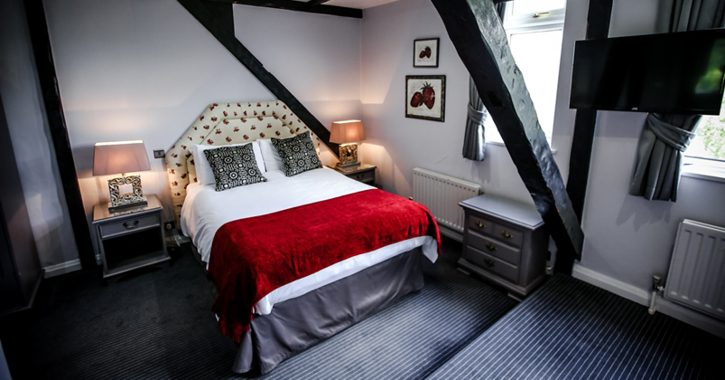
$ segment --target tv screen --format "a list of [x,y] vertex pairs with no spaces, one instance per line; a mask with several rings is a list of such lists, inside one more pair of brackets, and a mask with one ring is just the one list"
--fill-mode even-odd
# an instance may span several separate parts
[[575,47],[570,108],[670,113],[719,114],[724,87],[725,59],[725,29],[710,30],[577,41]]

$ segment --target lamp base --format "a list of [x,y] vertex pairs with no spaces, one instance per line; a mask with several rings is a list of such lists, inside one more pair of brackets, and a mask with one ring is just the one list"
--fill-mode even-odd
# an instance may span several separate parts
[[336,167],[341,168],[348,169],[352,167],[358,166],[361,164],[358,160],[358,147],[357,143],[348,143],[339,145],[339,161],[336,165]]
[[148,204],[146,197],[142,197],[142,200],[138,201],[121,204],[114,206],[112,202],[108,202],[108,213],[116,213],[130,210],[135,208],[147,206]]
[[148,205],[147,201],[143,194],[140,175],[126,175],[116,178],[112,178],[108,180],[110,198],[109,207],[109,213],[113,213],[128,209]]

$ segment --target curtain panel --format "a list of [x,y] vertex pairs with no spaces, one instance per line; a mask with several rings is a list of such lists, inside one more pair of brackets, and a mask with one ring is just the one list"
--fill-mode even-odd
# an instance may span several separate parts
[[[654,113],[647,116],[638,147],[635,168],[630,185],[629,194],[637,196],[641,196],[648,200],[662,200],[676,202],[684,151],[692,139],[701,115],[667,115]],[[720,28],[725,26],[725,2],[717,0],[662,0],[658,13],[657,32],[678,32]]]
[[[468,112],[465,129],[462,154],[464,158],[476,161],[484,161],[486,152],[485,129],[484,124],[488,117],[488,112],[484,106],[474,82],[471,77],[469,80],[469,97]],[[494,0],[496,10],[502,21],[505,9],[505,2],[510,0]]]

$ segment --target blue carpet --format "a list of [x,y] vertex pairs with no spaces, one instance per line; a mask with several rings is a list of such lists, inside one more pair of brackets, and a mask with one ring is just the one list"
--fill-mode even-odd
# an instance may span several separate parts
[[570,277],[558,274],[433,374],[430,379],[725,379],[725,341],[662,314],[649,315],[645,307]]
[[[0,323],[0,334],[13,379],[212,379],[240,378],[230,371],[238,347],[218,330],[211,308],[214,298],[213,293],[201,267],[188,250],[175,257],[171,268],[140,270],[107,287],[101,282],[99,273],[77,273],[49,280],[43,285],[33,313]],[[420,379],[431,373],[517,304],[502,292],[457,271],[454,264],[460,252],[460,245],[447,241],[443,255],[436,264],[425,263],[425,288],[419,292],[409,295],[382,311],[282,363],[263,379]]]

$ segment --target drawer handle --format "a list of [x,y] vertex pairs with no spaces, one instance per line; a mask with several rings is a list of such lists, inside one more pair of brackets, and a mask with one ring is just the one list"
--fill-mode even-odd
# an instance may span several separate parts
[[509,239],[513,237],[513,236],[509,231],[503,230],[501,233],[503,237]]
[[495,251],[497,247],[494,245],[490,243],[487,243],[486,246],[487,250],[491,251]]
[[478,221],[476,224],[477,227],[482,229],[485,228],[486,228],[486,224],[481,221]]
[[496,263],[493,260],[489,259],[484,259],[484,263],[489,267],[494,267]]
[[132,221],[134,222],[125,222],[124,221],[123,226],[128,229],[133,229],[137,227],[139,223],[139,221],[137,220]]

